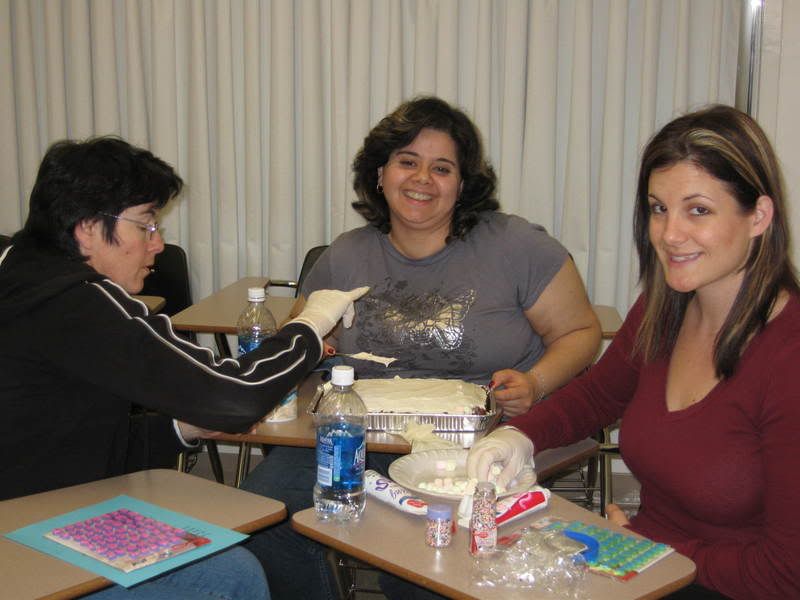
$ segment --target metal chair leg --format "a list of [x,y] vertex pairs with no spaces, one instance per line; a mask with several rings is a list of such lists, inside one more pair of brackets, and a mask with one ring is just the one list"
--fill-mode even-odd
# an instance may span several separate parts
[[234,484],[238,489],[249,472],[250,460],[250,444],[245,442],[240,443],[239,454]]
[[229,344],[225,333],[214,333],[214,337],[216,344],[218,348],[219,355],[224,358],[228,358],[232,356]]
[[613,502],[613,481],[612,456],[602,452],[601,464],[600,485],[600,514],[605,517],[606,515],[606,505]]
[[224,484],[224,475],[223,468],[219,454],[217,445],[215,440],[206,440],[205,442],[206,448],[209,458],[210,465],[215,478],[218,483]]
[[603,458],[601,454],[598,454],[589,458],[587,464],[585,478],[586,503],[589,508],[593,507],[594,503],[594,492],[599,489],[599,477]]

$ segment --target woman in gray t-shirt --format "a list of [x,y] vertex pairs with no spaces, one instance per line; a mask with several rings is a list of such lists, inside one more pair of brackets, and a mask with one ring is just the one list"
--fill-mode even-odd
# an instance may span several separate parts
[[[371,290],[358,301],[352,329],[340,329],[327,342],[340,353],[368,352],[398,358],[389,368],[360,360],[355,368],[361,377],[391,376],[456,378],[495,384],[497,400],[507,415],[521,414],[541,397],[562,385],[591,362],[599,346],[600,330],[580,278],[565,249],[540,227],[497,211],[494,173],[484,158],[478,131],[465,114],[436,98],[419,98],[403,104],[372,129],[354,162],[355,186],[359,199],[354,206],[370,225],[343,234],[324,252],[305,281],[297,307],[313,290],[330,287],[345,289],[368,284]],[[262,561],[274,597],[332,598],[330,574],[322,547],[292,531],[288,521],[254,537],[248,546]],[[311,505],[316,472],[314,449],[274,447],[243,484],[243,488],[281,499],[291,513]],[[384,473],[393,455],[367,452],[368,467]]]
[[592,361],[599,346],[600,330],[579,275],[566,250],[541,227],[518,217],[497,212],[499,205],[494,196],[496,178],[483,153],[478,130],[464,113],[437,98],[423,97],[404,103],[372,129],[354,162],[354,187],[360,199],[352,205],[370,224],[341,235],[319,259],[303,286],[301,300],[316,289],[370,286],[370,292],[357,303],[357,317],[352,329],[338,331],[326,342],[339,353],[365,352],[398,358],[388,367],[364,361],[354,363],[361,377],[443,377],[495,384],[497,401],[509,417],[527,411],[533,403],[564,384]]

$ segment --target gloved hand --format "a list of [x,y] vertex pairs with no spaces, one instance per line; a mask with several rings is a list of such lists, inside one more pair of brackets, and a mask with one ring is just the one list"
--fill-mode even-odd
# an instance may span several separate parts
[[322,339],[332,330],[341,318],[345,327],[351,327],[354,314],[353,302],[362,296],[368,291],[369,287],[365,286],[345,292],[338,290],[318,290],[310,294],[301,313],[290,322],[302,322],[312,327]]
[[481,439],[472,446],[467,457],[467,476],[482,481],[489,481],[489,473],[493,464],[498,462],[503,465],[503,469],[498,475],[495,481],[497,486],[507,488],[525,464],[533,464],[533,443],[528,437],[518,430],[510,427],[501,427]]
[[436,435],[433,431],[434,425],[430,423],[421,424],[414,421],[409,421],[406,425],[404,430],[400,434],[412,447],[411,453],[423,451],[443,449],[461,448],[453,442]]

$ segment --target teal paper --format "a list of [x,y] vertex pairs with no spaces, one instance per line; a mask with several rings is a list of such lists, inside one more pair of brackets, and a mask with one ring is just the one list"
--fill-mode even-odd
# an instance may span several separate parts
[[[5,534],[8,538],[97,574],[125,587],[129,587],[238,543],[247,538],[247,535],[228,529],[121,494],[115,498],[42,521]],[[123,508],[128,509],[210,539],[211,543],[145,567],[126,573],[45,537],[45,534],[56,528],[64,526]]]

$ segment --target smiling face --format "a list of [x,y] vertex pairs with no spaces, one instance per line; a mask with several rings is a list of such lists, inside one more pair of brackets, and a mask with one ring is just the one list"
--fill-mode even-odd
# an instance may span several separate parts
[[725,184],[691,162],[683,161],[666,168],[654,170],[649,177],[648,198],[650,207],[649,226],[649,239],[656,252],[669,287],[680,292],[714,290],[735,296],[739,289],[744,275],[743,268],[749,255],[752,239],[764,232],[772,218],[772,201],[766,196],[760,196],[752,213],[745,213]]
[[81,222],[75,226],[75,236],[83,256],[87,256],[87,263],[97,271],[121,286],[128,292],[134,294],[140,292],[154,262],[155,256],[163,250],[164,242],[159,232],[149,234],[141,224],[150,224],[156,222],[156,212],[153,204],[142,204],[128,208],[118,215],[114,236],[116,243],[110,243],[105,239],[102,221],[98,220]]
[[423,129],[410,144],[393,152],[384,166],[380,168],[378,182],[382,187],[389,209],[393,236],[401,236],[410,232],[427,232],[441,239],[442,244],[449,233],[455,205],[461,190],[462,181],[458,161],[456,144],[449,134],[435,129]]

